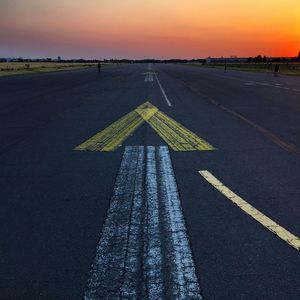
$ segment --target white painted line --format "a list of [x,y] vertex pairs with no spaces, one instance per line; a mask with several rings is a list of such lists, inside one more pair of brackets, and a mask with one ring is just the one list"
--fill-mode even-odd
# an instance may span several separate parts
[[158,208],[158,196],[157,177],[155,153],[155,147],[151,146],[147,146],[147,155],[146,186],[146,213],[145,217],[146,221],[144,229],[145,246],[144,253],[144,282],[145,280],[147,294],[146,299],[164,299],[164,291],[162,271],[162,259],[160,233],[159,206]]
[[268,83],[262,82],[254,82],[258,85],[265,86],[273,87],[273,85]]
[[129,229],[131,222],[132,199],[134,195],[134,190],[136,182],[136,177],[142,177],[142,168],[138,171],[138,167],[141,163],[140,161],[141,152],[143,152],[143,147],[127,147],[125,150],[119,173],[117,177],[115,186],[110,206],[99,243],[97,247],[96,256],[91,269],[91,275],[85,295],[85,300],[106,299],[118,299],[122,288],[126,294],[127,287],[122,286],[125,269],[129,269],[134,266],[134,262],[128,265],[128,231],[134,232],[134,228]]
[[300,238],[294,235],[265,215],[258,210],[236,194],[227,187],[208,171],[204,170],[198,173],[204,178],[221,193],[240,208],[246,213],[266,228],[272,232],[284,241],[297,250],[300,251]]
[[160,82],[156,73],[155,72],[155,76],[158,84],[167,103],[170,108],[172,105],[167,96]]
[[144,82],[148,82],[149,80],[149,73],[146,73],[146,75],[144,81]]
[[174,174],[168,149],[166,146],[158,147],[128,146],[125,150],[107,216],[99,243],[85,294],[85,300],[119,299],[147,299],[151,300],[162,299],[202,299],[193,260]]
[[[231,76],[226,76],[215,74],[212,75],[221,78],[227,79],[231,79],[242,82],[246,85],[248,85],[247,83],[251,80],[243,79]],[[278,89],[278,83],[271,83],[261,82],[255,81],[255,84],[262,86],[266,86],[275,88],[277,87]],[[296,92],[300,92],[300,89],[290,88],[282,86],[282,83],[280,86],[281,89],[290,90]]]
[[138,153],[137,162],[132,205],[131,216],[128,238],[127,249],[123,282],[120,291],[122,299],[136,299],[139,292],[139,270],[141,267],[141,262],[139,254],[143,251],[142,247],[143,247],[139,237],[143,235],[143,212],[142,208],[144,204],[143,197],[143,190],[144,180],[143,171],[145,163],[144,160],[144,147],[133,147],[138,149]]
[[167,299],[202,299],[194,265],[184,218],[174,173],[168,148],[167,146],[160,146],[159,149],[158,163],[159,169],[159,181],[163,220],[165,227],[165,231],[167,232],[165,245],[168,257],[170,273],[168,274],[171,285],[169,286],[170,290]]
[[154,81],[153,78],[153,72],[149,72],[145,73],[146,75],[144,81],[147,82],[153,82]]

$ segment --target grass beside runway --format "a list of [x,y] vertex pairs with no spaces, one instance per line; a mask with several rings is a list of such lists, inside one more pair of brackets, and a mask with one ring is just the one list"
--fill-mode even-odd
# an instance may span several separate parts
[[[227,71],[230,70],[234,70],[251,72],[268,73],[274,73],[274,68],[276,63],[271,63],[273,64],[267,63],[228,63],[227,66]],[[285,75],[296,76],[300,76],[300,63],[279,63],[280,67],[279,72],[279,74]],[[209,64],[191,63],[187,63],[183,65],[190,66],[206,68],[211,68],[224,69],[224,63],[213,63]]]
[[[0,76],[5,76],[23,74],[30,74],[37,73],[52,72],[70,70],[80,69],[84,68],[95,67],[96,69],[97,63],[68,63],[48,62],[0,62]],[[103,66],[107,66],[109,64],[100,64]]]

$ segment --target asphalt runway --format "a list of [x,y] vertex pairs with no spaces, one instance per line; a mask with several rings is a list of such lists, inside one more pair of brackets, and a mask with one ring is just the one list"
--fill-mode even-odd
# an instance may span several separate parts
[[6,299],[156,299],[250,299],[295,300],[300,298],[300,78],[265,74],[215,69],[169,64],[120,64],[102,69],[100,75],[93,69],[0,78],[0,181],[1,201],[0,224],[0,299]]

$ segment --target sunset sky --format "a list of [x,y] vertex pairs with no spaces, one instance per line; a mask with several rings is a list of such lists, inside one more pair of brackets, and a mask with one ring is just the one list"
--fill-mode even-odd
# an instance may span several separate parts
[[25,57],[55,57],[59,55],[65,58],[172,58],[195,58],[211,56],[253,56],[259,54],[270,56],[296,56],[300,50],[300,0],[211,0],[207,1],[193,0],[13,0],[0,0],[0,57],[20,56]]

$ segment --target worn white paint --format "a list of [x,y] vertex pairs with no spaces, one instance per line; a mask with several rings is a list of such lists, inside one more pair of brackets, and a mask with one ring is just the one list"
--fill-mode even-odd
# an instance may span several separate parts
[[91,275],[85,295],[85,300],[120,299],[147,299],[151,300],[162,299],[201,299],[200,289],[196,275],[195,269],[175,178],[168,147],[164,146],[156,147],[128,146],[125,150],[112,197],[111,204],[97,249],[96,257],[92,266]]

